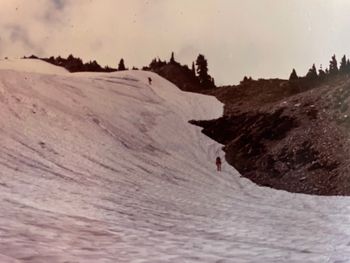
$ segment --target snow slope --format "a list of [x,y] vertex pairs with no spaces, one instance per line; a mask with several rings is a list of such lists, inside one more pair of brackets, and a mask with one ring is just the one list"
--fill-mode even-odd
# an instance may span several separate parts
[[58,75],[67,74],[69,73],[66,69],[52,65],[53,64],[46,63],[41,60],[37,59],[0,59],[0,70],[11,70],[29,72],[33,73],[54,74]]
[[[222,105],[213,97],[182,92],[169,82],[150,72],[130,71],[115,73],[89,73],[69,74],[44,62],[27,60],[23,66],[23,61],[0,62],[0,239],[0,262],[239,262],[350,262],[350,198],[309,196],[258,187],[240,176],[233,168],[224,163],[222,173],[216,173],[214,161],[217,154],[222,155],[221,146],[200,133],[200,129],[187,123],[191,119],[209,119],[222,115]],[[152,86],[147,83],[148,75],[153,78]]]

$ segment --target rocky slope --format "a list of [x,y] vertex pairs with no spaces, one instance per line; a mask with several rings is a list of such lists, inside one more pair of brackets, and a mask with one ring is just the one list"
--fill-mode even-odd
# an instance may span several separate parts
[[350,195],[349,167],[350,113],[348,107],[350,100],[350,78],[344,75],[319,83],[300,81],[269,80],[249,81],[236,86],[222,87],[205,93],[214,95],[225,104],[225,112],[223,117],[215,120],[205,121],[191,121],[192,123],[204,127],[203,132],[210,137],[225,145],[226,159],[232,165],[244,176],[261,185],[294,192],[323,195]]

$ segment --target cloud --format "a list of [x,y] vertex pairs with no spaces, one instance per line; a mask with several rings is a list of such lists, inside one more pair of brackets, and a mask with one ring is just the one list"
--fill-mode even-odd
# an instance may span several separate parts
[[245,75],[256,77],[288,77],[292,68],[305,73],[312,63],[327,65],[331,54],[349,54],[348,45],[350,39],[348,14],[350,10],[350,3],[342,0],[311,0],[307,1],[297,0],[249,0],[245,1],[231,0],[160,0],[130,0],[126,1],[108,0],[2,0],[0,12],[1,47],[0,52],[1,56],[18,57],[34,53],[42,56],[57,55],[67,56],[72,53],[86,60],[97,59],[100,63],[116,66],[122,56],[129,66],[135,65],[139,67],[148,64],[153,57],[169,58],[172,50],[180,61],[190,64],[200,52],[208,58],[210,72],[216,79],[217,83],[226,84],[237,82]]
[[12,43],[20,42],[20,43],[29,48],[34,49],[36,48],[35,45],[30,38],[27,31],[25,29],[18,25],[9,25],[5,27],[9,32],[9,36]]
[[62,10],[65,6],[67,3],[67,1],[65,0],[52,0],[52,2],[53,2],[56,9]]

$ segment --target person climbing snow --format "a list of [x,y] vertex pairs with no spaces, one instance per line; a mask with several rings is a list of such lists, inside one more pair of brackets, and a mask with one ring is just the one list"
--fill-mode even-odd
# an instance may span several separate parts
[[152,80],[151,77],[148,77],[149,86],[150,85],[152,84]]
[[217,171],[221,171],[221,158],[218,156],[216,159],[216,161]]

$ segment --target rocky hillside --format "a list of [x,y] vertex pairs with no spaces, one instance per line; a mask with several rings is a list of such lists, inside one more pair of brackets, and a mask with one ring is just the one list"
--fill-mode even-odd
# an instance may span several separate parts
[[215,120],[205,121],[191,121],[191,123],[202,126],[205,134],[225,145],[226,159],[231,164],[244,176],[261,185],[294,192],[324,195],[350,195],[350,177],[349,172],[350,158],[350,110],[348,106],[350,102],[350,79],[346,74],[321,82],[273,80],[246,81],[237,86],[223,87],[207,92],[215,96],[225,104],[225,112],[223,117]]

